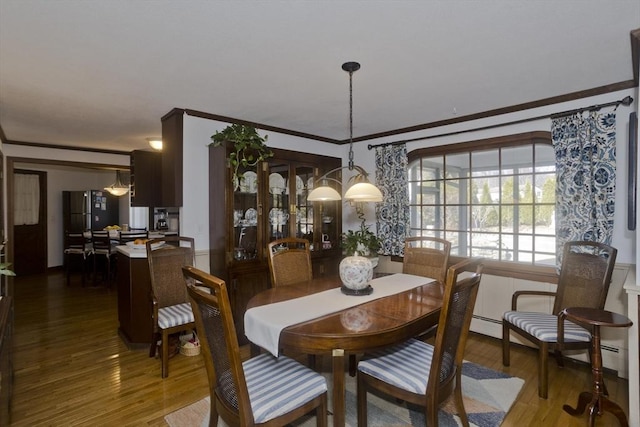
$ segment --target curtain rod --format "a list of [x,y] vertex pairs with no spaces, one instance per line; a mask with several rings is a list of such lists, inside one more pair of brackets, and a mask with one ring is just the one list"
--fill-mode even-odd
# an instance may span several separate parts
[[391,145],[396,145],[435,138],[460,134],[475,131],[490,129],[504,126],[517,124],[548,118],[557,118],[584,111],[596,111],[602,108],[615,105],[616,109],[620,104],[627,106],[632,105],[633,99],[630,95],[620,100],[602,104],[598,104],[587,107],[565,111],[559,113],[549,114],[523,119],[497,124],[456,131],[434,135],[427,136],[378,144],[373,145],[371,144],[368,145],[368,150],[378,147],[383,147]]

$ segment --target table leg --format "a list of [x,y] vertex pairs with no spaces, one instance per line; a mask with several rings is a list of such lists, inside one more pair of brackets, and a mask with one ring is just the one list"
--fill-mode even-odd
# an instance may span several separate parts
[[344,376],[345,370],[345,353],[343,349],[334,349],[332,352],[333,386],[333,425],[337,427],[341,427],[345,426],[345,380]]

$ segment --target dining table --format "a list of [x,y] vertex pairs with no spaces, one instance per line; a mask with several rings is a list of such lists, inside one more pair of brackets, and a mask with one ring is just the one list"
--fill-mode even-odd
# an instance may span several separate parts
[[335,426],[345,426],[345,373],[347,356],[362,353],[398,343],[420,334],[438,323],[443,297],[443,284],[431,278],[404,274],[393,274],[375,278],[370,282],[373,292],[369,295],[349,295],[341,291],[342,284],[339,277],[315,278],[309,281],[291,285],[271,288],[255,295],[248,303],[244,319],[246,336],[253,344],[270,352],[277,356],[283,352],[288,354],[331,355],[333,419]]

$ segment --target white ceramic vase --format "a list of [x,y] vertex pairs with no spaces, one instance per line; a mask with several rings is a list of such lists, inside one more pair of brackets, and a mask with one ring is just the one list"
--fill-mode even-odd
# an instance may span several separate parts
[[373,266],[369,258],[356,255],[346,257],[342,260],[339,266],[339,275],[344,286],[355,291],[364,289],[368,286],[373,277]]

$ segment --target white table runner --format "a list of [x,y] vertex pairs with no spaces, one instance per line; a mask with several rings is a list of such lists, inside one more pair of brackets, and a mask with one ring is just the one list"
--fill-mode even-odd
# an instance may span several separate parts
[[245,334],[250,341],[277,356],[279,352],[279,337],[282,330],[287,327],[343,310],[377,299],[409,290],[436,280],[429,278],[406,274],[394,274],[374,279],[370,283],[374,290],[371,295],[361,296],[349,296],[344,294],[337,288],[298,298],[252,308],[246,311],[244,318]]

